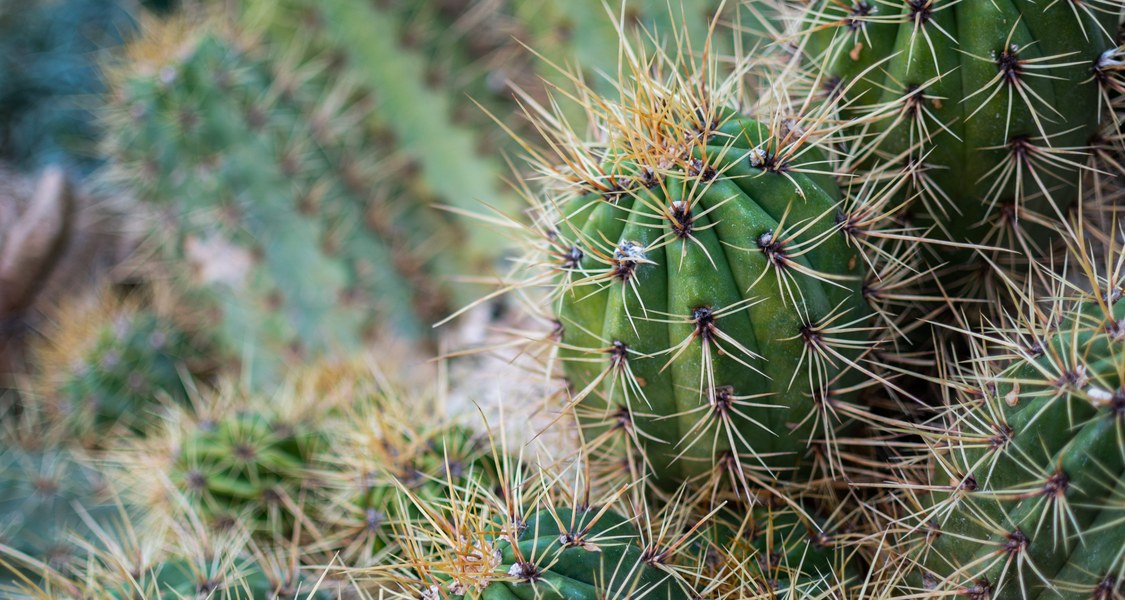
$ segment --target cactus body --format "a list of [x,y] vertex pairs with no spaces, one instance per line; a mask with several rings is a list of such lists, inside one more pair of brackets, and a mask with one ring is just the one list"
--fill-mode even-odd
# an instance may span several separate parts
[[213,345],[188,327],[159,301],[146,305],[131,299],[118,299],[111,290],[103,290],[96,298],[78,298],[66,304],[54,315],[56,323],[36,352],[38,367],[36,393],[43,395],[49,418],[63,424],[86,445],[102,445],[111,432],[131,432],[143,435],[152,428],[155,419],[171,405],[186,406],[191,399],[191,390],[196,383],[205,383],[217,359]]
[[334,84],[321,57],[306,57],[266,43],[259,45],[203,27],[188,34],[183,50],[152,68],[126,63],[112,118],[131,122],[110,143],[117,173],[146,200],[168,206],[173,228],[168,245],[173,255],[193,265],[192,283],[209,291],[221,310],[223,339],[240,352],[250,343],[250,375],[264,380],[276,371],[277,357],[293,352],[309,357],[356,349],[371,335],[382,330],[414,338],[429,336],[429,325],[444,313],[447,300],[440,263],[429,261],[439,244],[453,243],[461,234],[422,200],[416,193],[382,183],[395,163],[390,150],[380,146],[369,126],[373,96],[346,80]]
[[700,569],[697,591],[706,591],[705,597],[730,598],[758,598],[781,597],[818,598],[834,597],[833,593],[848,597],[845,588],[856,581],[856,568],[847,564],[829,525],[810,520],[802,511],[786,505],[748,507],[736,502],[717,516],[701,538],[696,556],[686,564]]
[[732,117],[716,127],[686,118],[685,129],[667,137],[695,136],[687,159],[673,168],[644,164],[645,157],[603,166],[606,178],[593,184],[603,189],[564,201],[552,245],[565,278],[558,291],[558,318],[563,330],[561,351],[571,385],[580,402],[576,411],[591,440],[616,430],[627,432],[654,477],[673,486],[711,474],[733,472],[757,482],[796,479],[808,464],[809,440],[823,434],[812,417],[819,401],[847,385],[849,367],[860,352],[849,342],[834,355],[822,350],[862,336],[844,325],[864,322],[869,310],[860,292],[861,261],[838,227],[836,188],[824,177],[785,172],[770,154],[772,131],[763,123]]
[[251,531],[267,532],[283,530],[292,523],[290,510],[305,482],[307,470],[319,439],[312,433],[269,418],[265,415],[249,411],[234,413],[215,422],[203,421],[182,441],[172,477],[173,482],[196,504],[200,513],[218,523],[242,522]]
[[[1048,232],[1042,221],[1061,219],[1078,195],[1078,173],[1097,131],[1104,106],[1099,73],[1110,66],[1106,52],[1116,47],[1116,16],[1110,6],[1074,8],[1069,4],[1017,0],[913,1],[889,4],[859,0],[847,3],[818,1],[809,6],[801,25],[809,32],[804,50],[824,96],[843,95],[849,104],[843,115],[854,120],[851,164],[866,176],[904,177],[906,183],[899,196],[921,225],[934,225],[939,239],[1021,251],[1042,250]],[[947,260],[970,253],[940,245],[934,249]]]
[[1115,597],[1123,591],[1120,575],[1122,567],[1121,540],[1125,538],[1125,394],[1123,390],[1125,305],[1114,290],[1107,295],[1092,295],[1053,302],[1041,319],[1024,330],[999,332],[994,339],[1009,340],[997,359],[989,363],[978,359],[975,373],[964,381],[958,403],[948,409],[946,429],[932,443],[933,493],[920,496],[923,518],[911,524],[905,550],[916,565],[913,584],[927,593],[956,593],[988,598]]
[[545,509],[532,514],[524,523],[512,524],[513,530],[503,536],[494,535],[474,548],[472,571],[465,571],[451,581],[433,585],[422,597],[442,597],[445,588],[456,598],[491,600],[514,600],[530,598],[549,600],[588,600],[635,597],[671,600],[685,596],[673,575],[655,566],[660,560],[645,554],[639,533],[629,520],[612,511],[592,509]]
[[578,511],[560,510],[556,512],[541,511],[531,516],[515,543],[500,544],[501,559],[499,570],[505,570],[512,581],[492,583],[480,597],[498,600],[532,597],[593,600],[597,598],[634,596],[649,598],[671,599],[681,596],[672,576],[646,563],[638,532],[626,519],[612,512],[599,514],[592,510]]
[[397,421],[385,423],[381,431],[360,433],[357,438],[332,449],[321,458],[323,469],[318,472],[327,488],[327,497],[313,517],[326,529],[326,541],[317,548],[342,556],[356,565],[377,564],[400,552],[399,537],[413,521],[423,518],[415,503],[439,503],[447,501],[451,494],[466,494],[465,490],[477,485],[490,489],[497,485],[497,468],[486,443],[480,435],[463,426],[441,426],[428,429]]

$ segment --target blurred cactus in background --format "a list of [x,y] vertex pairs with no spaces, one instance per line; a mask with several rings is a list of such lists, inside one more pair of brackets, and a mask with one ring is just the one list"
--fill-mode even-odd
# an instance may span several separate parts
[[31,378],[32,388],[49,419],[65,428],[73,438],[88,447],[99,446],[111,433],[123,431],[144,434],[174,405],[189,406],[196,388],[207,384],[210,376],[219,369],[223,358],[201,330],[199,316],[179,315],[167,290],[152,290],[147,301],[138,289],[129,294],[105,286],[83,296],[72,298],[51,315],[52,323],[34,349],[34,361],[38,370]]

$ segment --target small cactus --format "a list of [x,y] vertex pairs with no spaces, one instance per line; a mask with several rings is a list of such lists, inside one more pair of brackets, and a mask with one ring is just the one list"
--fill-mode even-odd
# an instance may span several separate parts
[[161,429],[149,432],[147,436],[121,439],[106,452],[107,463],[127,502],[143,508],[157,520],[172,518],[179,508],[174,503],[185,497],[206,525],[220,530],[236,526],[264,539],[285,538],[306,518],[306,498],[310,492],[314,458],[327,441],[326,424],[331,422],[337,395],[310,395],[296,376],[280,383],[273,393],[248,393],[227,385],[200,398],[191,409],[170,410]]
[[[895,317],[883,305],[873,275],[884,262],[901,265],[907,261],[882,249],[879,206],[869,198],[843,200],[821,146],[836,133],[816,107],[807,114],[786,115],[762,105],[763,121],[746,116],[741,78],[754,64],[738,64],[728,79],[713,60],[663,55],[651,58],[629,45],[621,69],[632,77],[619,85],[620,100],[609,100],[579,83],[573,97],[582,99],[600,137],[588,143],[558,112],[540,107],[529,110],[565,166],[535,153],[536,168],[550,178],[545,193],[531,197],[534,222],[524,264],[540,270],[512,287],[551,285],[549,310],[556,324],[549,343],[556,344],[578,422],[589,450],[615,464],[625,460],[624,480],[648,479],[669,491],[688,481],[708,489],[731,483],[750,494],[769,493],[839,467],[836,438],[863,410],[853,410],[860,389],[883,382],[869,354]],[[907,235],[895,240],[910,250]]]
[[176,313],[164,291],[155,291],[151,302],[142,301],[137,295],[121,297],[118,292],[107,286],[90,294],[67,300],[52,314],[54,325],[34,350],[38,372],[33,375],[33,390],[51,418],[63,424],[85,445],[100,445],[112,431],[142,434],[156,428],[152,422],[171,405],[189,407],[195,386],[205,385],[219,360],[214,345],[188,323],[193,320]]

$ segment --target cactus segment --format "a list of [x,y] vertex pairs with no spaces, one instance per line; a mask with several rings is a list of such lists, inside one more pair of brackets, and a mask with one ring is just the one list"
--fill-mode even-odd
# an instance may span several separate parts
[[317,445],[323,442],[317,434],[254,412],[238,412],[214,422],[203,421],[181,442],[171,476],[172,482],[195,504],[200,514],[217,524],[239,522],[252,531],[264,533],[282,531],[292,526],[292,510],[305,482],[308,468]]
[[1125,475],[1125,393],[1122,389],[1125,360],[1122,332],[1125,310],[1118,288],[1095,288],[1095,292],[1077,295],[1061,286],[1027,316],[984,336],[996,346],[979,350],[957,384],[958,396],[943,415],[945,428],[931,433],[929,458],[934,470],[932,493],[919,495],[916,519],[905,520],[904,551],[915,566],[913,586],[928,593],[976,594],[993,598],[1107,597],[1120,592],[1119,577],[1124,564],[1120,551],[1125,509],[1120,483]]
[[[808,7],[800,23],[805,60],[815,75],[821,97],[844,97],[842,116],[852,120],[849,167],[865,177],[902,178],[904,185],[897,196],[921,226],[934,226],[938,239],[1003,251],[989,251],[994,260],[1010,259],[1009,250],[1042,256],[1050,222],[1061,222],[1079,194],[1079,176],[1103,118],[1102,64],[1116,46],[1116,13],[1107,6],[1045,3],[1022,0],[909,1],[893,5],[861,0],[848,3],[817,1]],[[965,262],[966,248],[936,244],[933,251],[957,267]]]
[[578,414],[591,440],[619,428],[633,437],[654,477],[672,486],[737,465],[733,473],[759,482],[797,478],[818,424],[808,417],[824,398],[849,384],[849,370],[860,354],[863,336],[858,334],[869,313],[860,291],[861,263],[838,226],[839,199],[806,174],[785,172],[762,147],[772,133],[766,124],[734,117],[717,129],[674,131],[704,139],[680,165],[663,167],[644,156],[603,165],[604,179],[591,184],[602,189],[565,202],[553,242],[565,280],[558,290],[558,317],[563,329],[561,355],[576,397]]

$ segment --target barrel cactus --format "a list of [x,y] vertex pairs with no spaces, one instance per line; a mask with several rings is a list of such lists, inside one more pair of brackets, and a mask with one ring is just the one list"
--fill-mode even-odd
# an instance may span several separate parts
[[301,428],[299,424],[289,424],[255,411],[237,411],[214,422],[204,421],[197,424],[181,442],[171,476],[173,483],[198,505],[200,512],[218,525],[242,522],[247,528],[264,533],[285,531],[292,524],[297,503],[316,444],[320,441],[313,432]]
[[207,525],[220,531],[235,527],[265,538],[289,535],[304,513],[313,458],[325,442],[324,424],[334,410],[331,397],[306,395],[293,378],[282,382],[278,390],[270,394],[245,393],[228,386],[199,398],[192,410],[182,409],[169,412],[161,429],[149,432],[147,436],[119,439],[104,458],[128,503],[144,508],[157,522],[175,518],[185,500]]
[[727,481],[754,493],[808,480],[812,472],[838,468],[836,437],[858,413],[840,408],[854,403],[859,388],[881,379],[869,362],[872,339],[890,329],[876,326],[884,313],[872,309],[882,299],[865,281],[881,259],[876,211],[863,201],[844,201],[819,144],[835,130],[823,124],[824,107],[789,116],[764,108],[761,122],[742,115],[749,101],[739,93],[740,75],[723,80],[716,65],[682,59],[648,59],[637,53],[623,69],[632,79],[620,85],[620,100],[609,100],[586,88],[578,92],[601,138],[588,142],[548,108],[534,113],[552,146],[563,155],[563,168],[544,158],[538,166],[555,183],[534,200],[536,221],[528,264],[545,268],[526,283],[551,282],[550,309],[556,321],[554,336],[579,423],[590,451],[625,465],[627,480],[645,476],[667,490],[686,481],[707,486]]
[[857,589],[859,571],[838,537],[840,527],[823,519],[811,519],[806,514],[814,511],[775,502],[749,508],[736,500],[710,519],[697,541],[691,560],[685,562],[694,570],[699,582],[696,587],[700,597],[729,598],[771,598],[776,597],[809,598],[849,597],[849,592]]
[[[812,1],[798,20],[802,35],[790,37],[803,51],[819,98],[844,97],[842,115],[853,123],[849,168],[863,177],[882,178],[899,187],[898,199],[909,203],[908,212],[920,225],[931,227],[940,243],[931,247],[942,260],[962,263],[974,248],[988,248],[992,261],[1011,261],[1011,251],[1043,257],[1050,231],[1043,223],[1065,221],[1068,209],[1079,197],[1079,176],[1101,124],[1110,119],[1111,70],[1118,68],[1117,27],[1119,9],[1112,3],[1081,4],[1024,0],[916,0],[892,4],[858,0],[846,2]],[[966,288],[992,284],[974,271],[965,275]]]
[[[1121,540],[1125,538],[1125,427],[1125,379],[1125,309],[1119,271],[1115,268],[1109,279],[1090,277],[1091,286],[1084,293],[1073,283],[1062,284],[1025,305],[1007,323],[981,335],[981,346],[967,361],[964,374],[952,384],[949,404],[941,420],[919,430],[929,442],[925,458],[931,473],[928,483],[908,492],[900,550],[913,569],[912,590],[927,594],[957,594],[984,598],[1118,597],[1123,592]],[[1097,261],[1081,250],[1076,261],[1087,276],[1095,274]]]

